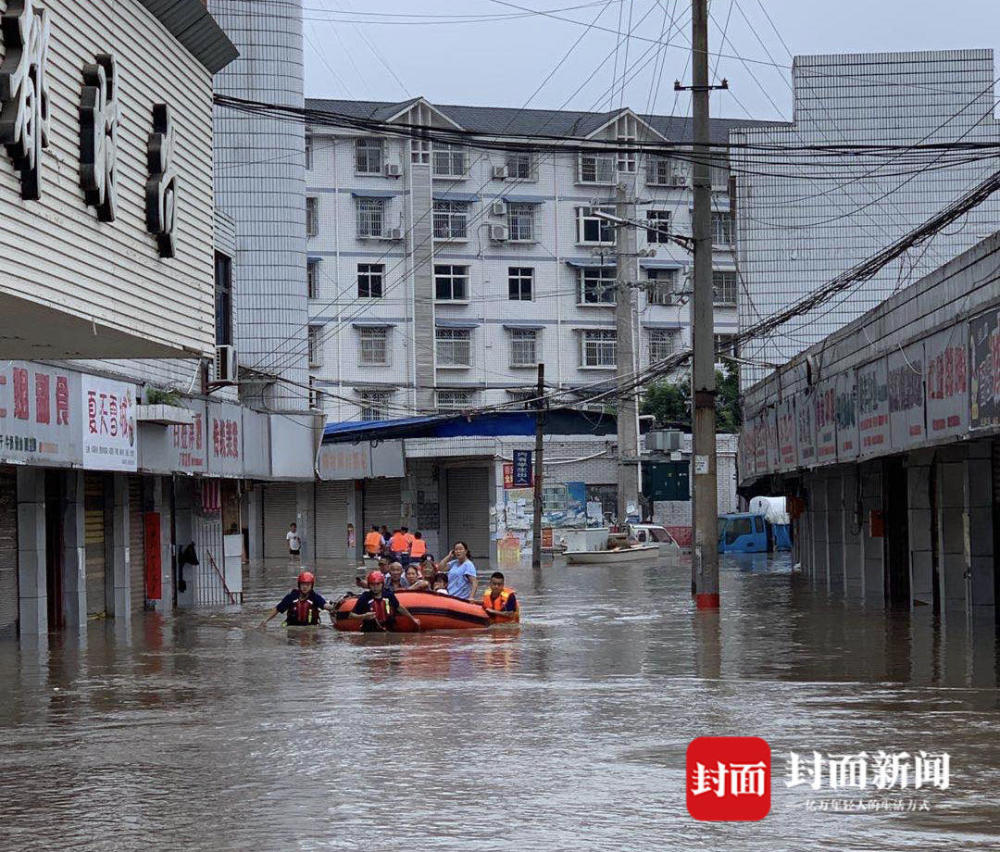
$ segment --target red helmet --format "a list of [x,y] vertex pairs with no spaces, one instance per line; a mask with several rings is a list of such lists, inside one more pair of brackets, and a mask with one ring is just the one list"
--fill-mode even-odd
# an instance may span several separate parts
[[315,580],[314,576],[311,572],[307,571],[302,571],[298,576],[297,582],[300,584],[305,583],[314,584]]
[[369,573],[367,577],[367,582],[369,586],[380,583],[384,583],[384,576],[382,572],[375,570]]

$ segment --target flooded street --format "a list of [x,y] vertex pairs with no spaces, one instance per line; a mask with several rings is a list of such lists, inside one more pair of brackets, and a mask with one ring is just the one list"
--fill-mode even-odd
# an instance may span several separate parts
[[[930,612],[892,616],[831,600],[782,563],[729,563],[723,571],[721,616],[692,612],[688,565],[567,566],[558,561],[537,573],[526,567],[506,571],[525,609],[521,628],[455,635],[344,635],[327,628],[293,635],[274,622],[264,632],[253,628],[293,582],[287,564],[251,569],[245,606],[222,612],[138,616],[128,630],[111,622],[91,622],[84,637],[52,635],[47,649],[0,643],[0,848],[37,846],[41,837],[67,848],[390,849],[994,849],[1000,844],[995,792],[1000,781],[1000,710],[994,626],[934,625]],[[950,788],[917,791],[930,810],[898,813],[832,813],[807,808],[811,790],[784,785],[788,752],[827,753],[948,751],[951,761]],[[771,814],[757,823],[696,823],[685,809],[685,752],[691,739],[705,735],[761,736],[771,744],[774,775]],[[317,588],[335,597],[348,586],[353,567],[320,565]]]

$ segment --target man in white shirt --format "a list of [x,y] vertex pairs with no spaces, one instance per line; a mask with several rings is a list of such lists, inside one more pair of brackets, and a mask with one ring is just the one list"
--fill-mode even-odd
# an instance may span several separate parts
[[290,560],[297,563],[300,559],[302,541],[300,536],[297,531],[297,524],[293,521],[289,527],[289,531],[286,535],[286,540],[288,544]]

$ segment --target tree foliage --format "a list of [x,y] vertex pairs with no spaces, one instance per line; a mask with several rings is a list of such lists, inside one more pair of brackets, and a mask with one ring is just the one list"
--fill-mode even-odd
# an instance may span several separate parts
[[[641,408],[641,413],[654,415],[657,427],[691,428],[691,388],[690,377],[680,381],[664,381],[653,383],[646,389]],[[716,432],[721,433],[737,433],[740,429],[742,421],[739,393],[739,370],[727,365],[725,372],[716,371],[716,383],[718,391],[716,399]]]

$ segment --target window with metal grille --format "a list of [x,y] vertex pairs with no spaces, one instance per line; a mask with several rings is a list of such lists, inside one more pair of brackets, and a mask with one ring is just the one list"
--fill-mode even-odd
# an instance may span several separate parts
[[674,350],[675,332],[665,329],[648,329],[649,353],[649,359],[650,363],[654,363],[663,360],[672,354]]
[[449,201],[433,201],[433,234],[435,239],[466,239],[469,204],[468,202]]
[[675,303],[676,297],[677,270],[669,269],[651,269],[646,272],[650,283],[647,293],[648,304],[653,305],[669,306]]
[[536,407],[534,402],[538,397],[537,389],[519,390],[508,389],[507,394],[511,401],[518,404],[521,408],[528,409],[533,409]]
[[360,398],[360,419],[365,422],[378,421],[388,419],[392,393],[391,391],[361,390],[357,392]]
[[435,144],[433,148],[433,175],[438,176],[444,176],[461,177],[465,175],[466,169],[466,150],[460,146],[447,144]]
[[363,175],[381,175],[383,171],[384,155],[384,140],[373,137],[357,139],[355,143],[355,157],[356,173]]
[[580,153],[578,163],[578,183],[585,184],[610,184],[614,183],[615,159],[614,155],[606,154],[588,154]]
[[597,208],[585,207],[578,207],[577,212],[577,240],[579,244],[611,244],[615,242],[614,227],[612,222],[594,215],[597,212],[614,215],[614,207],[601,207]]
[[311,170],[313,166],[313,136],[306,133],[305,138],[304,158],[306,170]]
[[384,264],[374,264],[362,263],[357,265],[358,298],[383,298]]
[[360,366],[384,366],[388,364],[388,350],[387,345],[388,329],[383,327],[358,328],[360,339]]
[[717,356],[722,355],[728,355],[734,357],[738,356],[735,334],[714,334],[714,349]]
[[318,236],[319,218],[319,201],[317,197],[306,197],[306,232],[309,237]]
[[232,281],[232,266],[231,257],[216,251],[215,256],[215,311],[216,345],[231,345],[233,341],[233,304]]
[[737,273],[733,271],[724,271],[714,270],[712,274],[713,294],[713,305],[736,305],[738,288]]
[[437,407],[438,411],[458,411],[467,410],[473,406],[475,402],[475,392],[462,390],[438,390],[436,393]]
[[357,234],[359,238],[380,238],[383,234],[385,207],[385,200],[377,198],[357,198],[358,229]]
[[713,244],[718,245],[733,245],[733,223],[731,211],[712,211],[712,224]]
[[534,268],[530,267],[509,267],[508,272],[509,294],[509,300],[533,300],[533,288]]
[[323,327],[318,325],[310,325],[308,328],[308,360],[310,366],[322,366],[322,331]]
[[510,366],[514,367],[529,366],[536,366],[538,362],[537,355],[537,331],[532,329],[511,329],[511,353]]
[[662,186],[683,187],[687,185],[688,171],[687,164],[682,161],[666,157],[651,156],[646,159],[646,184],[653,186]]
[[320,264],[320,260],[316,258],[309,258],[307,261],[307,293],[309,299],[315,299],[319,297],[320,281],[320,276],[319,272]]
[[509,178],[524,180],[536,180],[534,156],[529,152],[509,152],[506,157],[506,165]]
[[670,242],[669,236],[671,215],[670,211],[658,210],[647,210],[645,215],[650,226],[646,229],[647,243],[652,244],[665,244]]
[[581,365],[585,367],[616,367],[616,332],[612,330],[588,330],[581,333],[582,351]]
[[437,327],[436,332],[437,367],[467,367],[471,365],[471,332],[467,329],[452,329]]
[[522,203],[507,203],[508,227],[508,241],[514,241],[529,242],[534,240],[535,205]]
[[580,270],[580,286],[579,305],[614,305],[616,301],[616,267],[588,267]]
[[469,297],[469,275],[467,266],[453,265],[434,265],[435,287],[435,298],[439,301],[467,301]]

